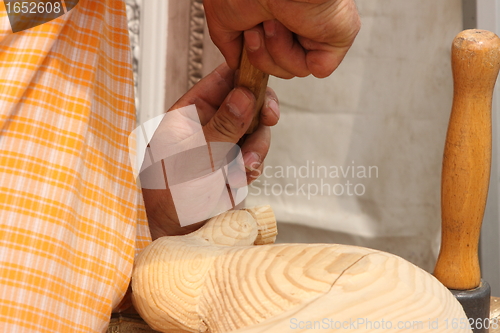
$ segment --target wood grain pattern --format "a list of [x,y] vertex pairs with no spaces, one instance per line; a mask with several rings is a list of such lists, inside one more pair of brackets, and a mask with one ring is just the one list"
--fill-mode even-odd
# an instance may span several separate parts
[[[243,333],[270,332],[309,332],[307,325],[323,325],[321,332],[339,331],[339,326],[348,323],[351,332],[371,332],[381,330],[382,325],[390,325],[393,332],[407,332],[412,330],[422,332],[471,332],[445,326],[445,320],[466,318],[460,305],[448,290],[431,275],[397,256],[365,248],[331,244],[304,244],[254,245],[259,234],[263,235],[273,229],[269,221],[259,224],[254,216],[270,216],[269,208],[262,208],[252,211],[231,211],[212,219],[198,231],[185,236],[165,237],[156,240],[137,257],[132,278],[133,299],[136,309],[152,328],[161,332],[203,332],[220,333],[237,331]],[[438,327],[431,326],[437,319]]]
[[276,223],[276,219],[273,211],[269,205],[263,205],[250,208],[244,209],[245,211],[249,212],[256,221],[258,228],[258,234],[254,242],[255,245],[259,245],[272,244],[275,242],[278,232]]
[[500,39],[493,33],[482,30],[467,30],[457,35],[452,46],[452,64],[454,83],[453,104],[448,129],[443,160],[441,205],[442,209],[442,237],[441,248],[434,274],[444,285],[451,289],[464,290],[476,288],[480,283],[480,270],[478,256],[479,237],[487,197],[491,159],[491,106],[493,90],[500,66]]
[[259,124],[260,112],[264,102],[265,96],[269,75],[254,67],[249,61],[246,49],[243,48],[236,85],[248,88],[254,95],[256,97],[255,112],[253,120],[249,128],[246,133],[249,134],[254,132]]

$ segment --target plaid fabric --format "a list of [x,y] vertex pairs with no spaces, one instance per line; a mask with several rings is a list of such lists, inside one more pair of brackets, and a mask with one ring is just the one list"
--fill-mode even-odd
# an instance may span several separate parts
[[144,247],[150,240],[142,202],[129,161],[127,139],[135,124],[133,85],[125,3],[118,0],[80,0],[79,4],[67,14],[45,24],[14,34],[11,30],[4,5],[0,0],[0,332],[101,332],[106,329],[112,309],[118,304],[128,287],[135,251]]

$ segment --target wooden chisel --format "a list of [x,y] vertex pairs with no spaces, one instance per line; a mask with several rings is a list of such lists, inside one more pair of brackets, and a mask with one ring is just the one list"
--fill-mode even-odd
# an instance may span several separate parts
[[256,99],[255,112],[253,120],[246,133],[247,134],[253,133],[256,129],[259,123],[260,113],[264,102],[265,96],[269,75],[254,67],[250,62],[245,47],[243,47],[242,54],[240,60],[239,71],[236,80],[236,86],[242,86],[248,88],[254,95]]

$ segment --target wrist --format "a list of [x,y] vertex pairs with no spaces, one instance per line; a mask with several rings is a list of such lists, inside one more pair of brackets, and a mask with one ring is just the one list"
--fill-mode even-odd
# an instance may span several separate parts
[[178,220],[177,215],[171,196],[170,191],[167,189],[157,190],[159,189],[142,189],[142,193],[146,210],[149,227],[152,239],[154,240],[160,237],[182,235],[190,233],[200,228],[206,221],[189,225],[182,227]]

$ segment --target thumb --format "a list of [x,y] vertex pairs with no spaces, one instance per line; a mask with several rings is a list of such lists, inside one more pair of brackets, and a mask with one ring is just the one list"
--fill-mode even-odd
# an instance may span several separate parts
[[207,142],[228,142],[237,143],[245,133],[252,122],[255,105],[255,98],[251,92],[246,88],[238,87],[231,91],[215,114],[203,128],[205,138]]

